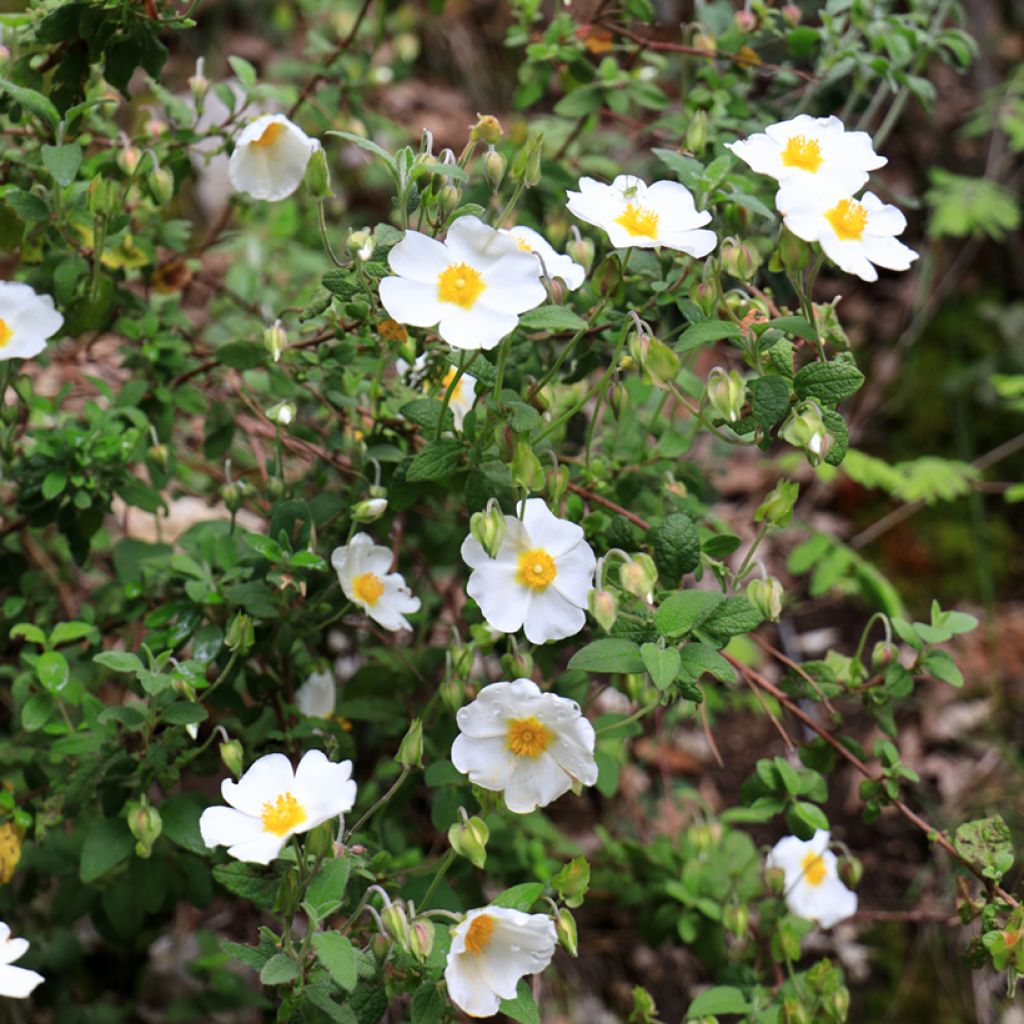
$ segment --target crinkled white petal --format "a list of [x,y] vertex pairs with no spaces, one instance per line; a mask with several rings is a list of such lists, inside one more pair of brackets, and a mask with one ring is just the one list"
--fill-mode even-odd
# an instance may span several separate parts
[[524,634],[531,643],[538,644],[564,639],[581,631],[585,627],[586,618],[583,609],[567,600],[552,586],[542,591],[537,591],[532,594],[532,599],[526,610],[523,624]]
[[283,753],[272,753],[258,758],[243,775],[238,782],[228,779],[222,780],[221,791],[225,802],[246,814],[259,818],[265,803],[275,801],[279,795],[289,792],[294,782],[294,774],[291,763]]
[[15,998],[27,998],[37,986],[45,980],[43,976],[31,970],[5,964],[0,966],[0,997]]
[[530,605],[533,592],[515,580],[516,565],[512,563],[487,560],[479,564],[470,575],[466,588],[468,594],[476,601],[489,625],[505,633],[513,633],[522,627]]
[[357,787],[352,778],[352,763],[349,759],[336,763],[329,760],[321,750],[311,750],[304,755],[295,772],[294,796],[307,812],[307,820],[295,828],[295,832],[304,832],[329,819],[337,817],[351,810],[355,802]]
[[564,254],[558,253],[550,243],[538,232],[526,226],[517,226],[508,230],[509,235],[528,246],[530,251],[543,262],[542,264],[549,277],[562,279],[570,291],[580,288],[586,276],[585,268]]
[[374,604],[370,605],[356,598],[352,598],[366,611],[370,618],[387,630],[412,629],[405,616],[419,610],[421,606],[421,599],[412,595],[407,586],[402,575],[397,572],[381,577],[383,592]]
[[518,314],[535,307],[546,299],[546,291],[538,276],[538,268],[536,258],[530,254],[517,249],[515,253],[503,257],[488,268],[482,275],[487,288],[480,294],[477,304],[500,313]]
[[388,262],[391,269],[402,278],[434,286],[436,291],[437,278],[453,263],[449,251],[443,243],[418,231],[408,230],[400,242],[391,249],[388,256]]
[[[231,183],[236,190],[266,201],[279,201],[292,194],[302,182],[310,157],[320,146],[318,141],[311,138],[282,114],[262,115],[247,126],[239,136],[229,162],[228,172]],[[263,146],[255,144],[271,124],[280,124],[283,128],[271,144]]]
[[14,358],[31,359],[44,350],[48,339],[63,327],[63,316],[56,310],[51,296],[38,294],[29,286],[21,282],[0,281],[0,316],[9,332],[7,340],[0,348],[0,361]]
[[441,302],[438,296],[437,282],[427,283],[402,277],[391,276],[381,280],[379,287],[379,295],[383,306],[391,318],[400,323],[418,327],[432,327],[438,324],[451,304]]
[[336,681],[332,672],[313,672],[295,693],[294,702],[301,712],[308,717],[328,718],[333,714],[336,702]]
[[4,925],[6,932],[0,939],[0,965],[12,963],[22,957],[30,948],[29,942],[23,938],[11,938],[9,926]]
[[206,808],[201,814],[199,824],[201,837],[208,848],[212,849],[218,846],[225,846],[233,848],[239,845],[252,842],[263,837],[267,833],[260,818],[229,807],[215,806]]
[[453,303],[441,303],[443,311],[437,330],[441,338],[454,348],[468,350],[489,350],[497,346],[501,340],[515,329],[518,323],[518,316],[486,307],[483,301],[479,300],[471,309],[465,309]]
[[466,215],[459,218],[452,224],[447,233],[445,243],[453,262],[464,262],[482,272],[505,256],[521,252],[513,239],[491,227],[474,215]]
[[526,500],[525,509],[521,501],[516,510],[522,511],[522,523],[528,535],[525,541],[529,548],[542,547],[555,559],[578,545],[584,539],[584,531],[579,525],[557,517],[542,498],[531,498]]
[[460,734],[454,741],[451,752],[452,762],[457,770],[467,775],[472,783],[493,792],[502,792],[508,784],[516,757],[507,747],[507,719],[502,736],[481,738]]

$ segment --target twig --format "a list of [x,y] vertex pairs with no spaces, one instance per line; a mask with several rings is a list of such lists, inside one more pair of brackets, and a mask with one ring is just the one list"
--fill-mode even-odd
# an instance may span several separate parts
[[709,726],[706,709],[706,702],[702,700],[699,705],[699,709],[703,730],[712,752],[719,767],[724,768],[725,764]]
[[586,488],[574,483],[568,483],[568,489],[586,499],[602,506],[622,516],[645,531],[650,528],[649,523],[645,520],[612,501]]

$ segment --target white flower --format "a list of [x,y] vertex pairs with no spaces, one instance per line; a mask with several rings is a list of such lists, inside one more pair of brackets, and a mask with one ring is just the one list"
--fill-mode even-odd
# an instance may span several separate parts
[[548,277],[562,279],[569,290],[576,290],[583,284],[586,277],[586,269],[567,255],[558,253],[553,247],[540,233],[526,226],[517,226],[501,232],[514,238],[520,250],[532,253],[539,258]]
[[43,976],[32,970],[13,966],[13,962],[21,958],[28,950],[30,945],[28,941],[22,938],[12,938],[10,928],[5,922],[0,922],[0,997],[15,998],[26,998],[41,983],[45,980]]
[[393,556],[388,548],[376,545],[366,533],[356,533],[346,546],[338,547],[332,552],[331,561],[346,597],[358,605],[378,624],[389,630],[412,629],[403,614],[417,612],[421,606],[419,598],[412,596],[401,574],[389,572]]
[[467,584],[467,592],[476,601],[488,623],[494,628],[512,634],[522,627],[528,640],[537,644],[574,635],[584,627],[588,594],[592,590],[596,559],[579,526],[556,517],[539,497],[526,500],[522,518],[504,516],[507,531],[495,558],[491,559],[478,541],[471,536],[466,538],[461,549],[462,558],[473,571]]
[[712,220],[709,212],[697,212],[691,192],[681,184],[669,181],[658,181],[649,186],[641,179],[631,175],[618,175],[610,186],[585,176],[579,180],[579,192],[568,191],[568,209],[580,219],[605,230],[614,248],[652,248],[662,246],[684,252],[696,258],[704,257],[714,249],[718,239],[712,230],[697,230]]
[[506,908],[489,906],[470,911],[459,925],[454,929],[445,972],[448,993],[453,1003],[471,1017],[488,1017],[497,1013],[502,999],[515,999],[518,980],[527,975],[539,973],[548,966],[553,956],[557,940],[554,924],[547,915],[526,913]]
[[819,243],[825,255],[843,270],[871,283],[879,278],[874,264],[891,270],[907,270],[918,257],[917,253],[895,238],[906,228],[906,218],[895,206],[883,203],[874,193],[868,192],[859,200],[837,191],[816,191],[808,189],[800,200],[788,209],[784,216],[785,223],[791,232],[806,241]]
[[330,718],[334,713],[336,701],[336,688],[335,677],[331,671],[313,672],[294,694],[294,703],[303,714],[309,717]]
[[474,701],[458,710],[457,721],[461,733],[453,743],[451,757],[456,769],[468,775],[471,782],[485,789],[503,793],[508,808],[515,813],[528,813],[553,801],[571,789],[575,779],[588,786],[597,782],[598,770],[594,757],[595,731],[574,701],[541,691],[535,683],[523,678],[510,682],[497,682],[484,687]]
[[302,182],[310,158],[320,147],[319,141],[308,136],[297,126],[282,114],[267,114],[261,116],[246,126],[237,139],[229,164],[229,177],[234,188],[255,198],[270,201],[283,200],[292,194]]
[[0,281],[0,361],[15,358],[27,359],[38,355],[46,346],[47,339],[58,331],[63,325],[63,316],[55,310],[53,299],[47,295],[39,295],[27,284],[9,281]]
[[815,118],[802,113],[793,119],[768,126],[763,133],[757,133],[744,140],[725,145],[755,171],[775,178],[781,185],[775,203],[781,212],[786,212],[807,186],[827,186],[849,195],[860,189],[868,179],[868,172],[884,166],[888,161],[874,152],[872,138],[866,132],[848,132],[838,117]]
[[351,810],[356,798],[356,783],[351,780],[352,761],[333,763],[319,749],[305,753],[294,772],[289,758],[276,752],[257,759],[237,783],[229,779],[222,781],[221,792],[229,807],[209,807],[201,814],[199,825],[202,838],[207,847],[228,846],[228,854],[240,861],[268,865],[280,852],[292,835],[306,832]]
[[395,275],[380,281],[380,301],[395,321],[416,327],[437,327],[441,339],[458,349],[492,349],[517,326],[519,314],[542,303],[547,295],[539,278],[536,258],[520,249],[514,239],[493,229],[474,216],[462,216],[453,223],[443,243],[417,231],[408,230],[402,240],[389,251],[388,262]]
[[792,835],[779,840],[769,854],[766,861],[768,868],[781,868],[785,876],[785,896],[788,907],[795,915],[818,922],[822,928],[829,928],[854,914],[857,908],[857,896],[842,883],[838,876],[836,856],[828,849],[830,837],[829,831],[817,830],[811,840],[803,841]]
[[[472,409],[475,403],[477,378],[464,372],[452,392],[448,407],[452,414],[456,430],[461,432],[466,414]],[[421,354],[411,366],[404,360],[396,360],[396,368],[400,375],[407,378],[410,386],[418,388],[425,392],[431,391],[431,383],[426,374],[428,359],[427,354]],[[436,386],[435,394],[439,400],[443,400],[457,373],[457,368],[449,366]]]

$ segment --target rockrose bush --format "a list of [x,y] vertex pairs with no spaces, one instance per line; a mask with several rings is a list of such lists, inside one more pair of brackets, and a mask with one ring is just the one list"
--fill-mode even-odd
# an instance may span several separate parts
[[[920,688],[964,683],[950,646],[978,620],[957,607],[915,608],[820,510],[857,456],[849,412],[868,381],[844,329],[844,295],[872,305],[913,286],[931,245],[912,178],[890,173],[896,125],[941,103],[929,75],[962,73],[975,52],[956,3],[700,4],[683,14],[642,1],[494,6],[505,37],[505,96],[465,84],[494,111],[441,125],[422,78],[454,15],[442,4],[31,0],[0,16],[0,246],[0,564],[5,730],[0,747],[0,994],[10,1021],[442,1021],[503,1015],[526,1024],[592,1015],[598,991],[615,1018],[646,1024],[665,1014],[779,1024],[855,1020],[838,925],[871,919],[877,842],[898,832],[940,870],[939,918],[960,916],[969,965],[1014,981],[1024,969],[1024,924],[1009,828],[999,816],[935,820],[903,747]],[[827,591],[845,594],[845,627],[813,658],[792,640],[799,608]],[[635,971],[639,945],[688,964],[667,982]],[[671,766],[672,736],[704,754],[689,778]]]

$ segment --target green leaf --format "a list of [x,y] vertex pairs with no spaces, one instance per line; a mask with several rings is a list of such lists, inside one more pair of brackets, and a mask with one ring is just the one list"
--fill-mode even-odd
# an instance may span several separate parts
[[1002,817],[996,815],[960,824],[955,831],[953,842],[957,852],[975,865],[983,868],[983,874],[997,882],[1005,875],[1014,862],[1014,849],[1012,833]]
[[661,635],[670,638],[680,637],[703,624],[723,602],[724,597],[720,592],[690,590],[675,592],[665,599],[657,610],[654,617],[655,625]]
[[294,959],[282,953],[278,953],[268,960],[261,970],[259,976],[261,983],[268,986],[287,984],[300,976],[301,970],[298,963]]
[[314,913],[318,920],[322,920],[342,904],[351,869],[350,860],[344,857],[337,858],[324,862],[319,873],[307,888],[305,902]]
[[686,1020],[721,1014],[745,1014],[750,1010],[750,1006],[747,1002],[741,990],[730,986],[716,986],[703,991],[690,1005],[686,1014]]
[[408,402],[400,408],[401,415],[411,422],[423,427],[428,434],[435,433],[443,409],[445,414],[444,419],[444,429],[454,430],[454,418],[450,409],[444,410],[443,402],[433,398],[422,398]]
[[695,684],[703,675],[708,674],[723,683],[732,684],[736,682],[736,675],[732,665],[713,648],[705,644],[692,642],[685,645],[680,652],[681,659],[680,674]]
[[682,513],[676,512],[667,517],[649,531],[648,537],[653,546],[653,559],[661,575],[673,585],[677,584],[681,576],[696,569],[700,562],[700,538],[696,527],[690,517]]
[[414,993],[411,1002],[411,1024],[441,1024],[447,1009],[447,1002],[436,984],[422,984]]
[[426,481],[442,479],[453,473],[459,465],[465,449],[462,442],[454,439],[443,439],[432,442],[412,459],[406,472],[406,481]]
[[536,883],[523,883],[506,889],[494,899],[490,901],[490,905],[505,908],[528,912],[544,892],[544,883],[534,882]]
[[962,687],[964,683],[963,675],[951,656],[944,651],[933,650],[927,655],[922,664],[923,670],[934,677],[954,687]]
[[788,809],[786,813],[786,819],[789,826],[798,836],[808,840],[815,831],[829,829],[829,821],[823,810],[814,804],[806,801],[795,801]]
[[162,833],[179,846],[193,853],[204,856],[209,852],[201,836],[198,822],[203,808],[190,794],[174,794],[161,803],[158,808],[163,824]]
[[501,1013],[522,1024],[540,1024],[540,1014],[533,997],[530,985],[525,979],[521,979],[517,986],[516,996],[514,1000],[502,1000],[499,1008]]
[[74,181],[81,163],[83,154],[81,147],[76,142],[59,146],[44,145],[41,149],[42,162],[55,181],[62,187],[67,187]]
[[685,330],[673,347],[677,353],[684,353],[722,339],[740,337],[740,331],[738,326],[729,321],[709,320],[693,324]]
[[20,220],[27,224],[30,223],[47,221],[50,215],[48,206],[40,197],[28,192],[17,189],[12,189],[4,194],[4,201]]
[[249,61],[237,56],[232,55],[227,58],[229,65],[241,84],[246,90],[250,89],[256,84],[257,78],[257,73],[255,68]]
[[639,650],[645,666],[656,686],[660,689],[664,690],[675,680],[680,668],[681,661],[679,651],[672,647],[662,648],[654,643],[644,643]]
[[826,464],[837,466],[842,463],[848,451],[849,443],[848,430],[844,419],[837,411],[827,408],[822,410],[822,421],[826,428],[833,436],[834,442],[825,459]]
[[80,856],[79,873],[80,880],[85,884],[93,882],[128,858],[136,844],[124,820],[119,819],[102,819],[95,823],[87,834]]
[[790,386],[786,379],[777,375],[768,375],[756,379],[750,382],[749,386],[752,396],[751,416],[763,430],[767,430],[781,420],[788,411],[790,403]]
[[53,647],[79,640],[94,634],[97,630],[92,624],[80,621],[69,621],[56,624],[50,635],[49,644]]
[[856,393],[864,383],[864,376],[856,367],[844,362],[813,362],[802,368],[797,374],[794,380],[794,389],[799,399],[816,398],[822,402],[834,405]]
[[394,173],[397,168],[393,156],[373,141],[348,132],[332,130],[325,133],[342,138],[377,156],[383,160]]
[[587,322],[570,309],[564,306],[548,305],[533,309],[521,315],[519,319],[519,326],[527,330],[540,330],[552,333],[574,333],[583,330],[587,327]]
[[222,345],[216,349],[215,356],[220,363],[234,369],[242,371],[262,366],[266,363],[268,353],[263,345],[244,341],[235,341]]
[[67,684],[70,678],[70,672],[68,663],[65,657],[57,651],[47,651],[40,655],[35,664],[36,675],[41,685],[51,694],[59,694]]
[[763,615],[750,602],[745,596],[727,597],[703,625],[701,629],[718,639],[727,640],[733,636],[749,632],[757,627],[763,620]]
[[36,693],[24,705],[21,712],[21,725],[27,731],[32,732],[37,731],[46,725],[53,713],[55,705],[52,697],[46,693]]
[[15,639],[22,638],[29,642],[44,646],[47,641],[46,635],[42,629],[35,625],[30,623],[19,623],[11,628],[9,635],[11,639]]
[[814,341],[817,336],[814,328],[806,318],[799,316],[781,316],[769,321],[766,327],[780,330],[788,334],[792,334],[807,340]]
[[577,651],[570,660],[567,668],[599,673],[635,673],[645,671],[645,666],[638,645],[630,640],[612,637],[606,637],[593,642]]
[[132,653],[119,651],[104,651],[94,656],[93,661],[116,672],[133,673],[144,667],[140,659]]
[[242,863],[230,863],[222,865],[218,865],[213,868],[213,876],[223,887],[233,894],[249,901],[259,909],[266,911],[273,909],[279,885],[279,878],[272,876],[268,876],[259,868]]
[[44,121],[53,129],[57,128],[61,119],[60,114],[55,105],[44,95],[34,90],[18,85],[0,77],[0,93],[5,93],[15,102],[37,117]]
[[654,148],[651,152],[671,170],[675,173],[680,182],[691,188],[704,174],[704,167],[699,161],[671,150],[660,148]]
[[208,712],[201,704],[184,700],[173,703],[162,709],[161,714],[163,721],[175,725],[183,725],[196,724],[205,720],[208,716]]
[[328,971],[333,979],[344,991],[351,992],[355,989],[357,982],[357,964],[356,953],[350,941],[338,932],[319,932],[313,936],[313,945],[319,960]]

